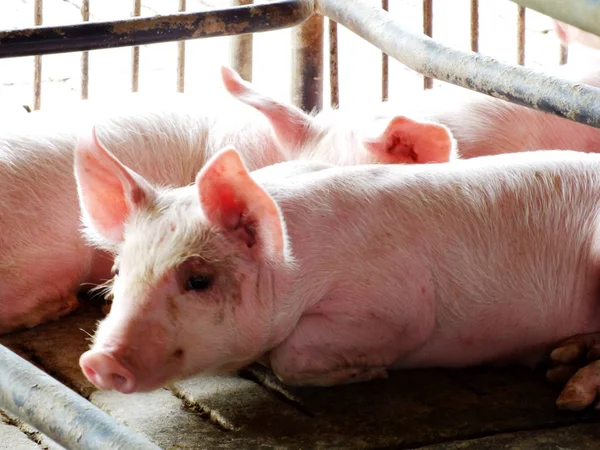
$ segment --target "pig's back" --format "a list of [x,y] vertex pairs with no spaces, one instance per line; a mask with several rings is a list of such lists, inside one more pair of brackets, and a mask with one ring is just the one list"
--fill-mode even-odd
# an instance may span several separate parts
[[268,123],[261,114],[238,102],[233,103],[234,109],[226,110],[231,103],[196,106],[191,100],[176,95],[154,104],[155,98],[134,95],[123,100],[119,112],[111,108],[110,102],[83,102],[62,109],[36,112],[18,118],[11,123],[3,122],[0,132],[0,267],[4,272],[19,273],[36,258],[71,260],[79,255],[83,258],[81,264],[85,265],[92,254],[80,235],[79,207],[73,170],[73,154],[77,136],[95,124],[99,140],[125,164],[157,185],[183,186],[192,183],[195,176],[210,156],[226,145],[236,145],[250,169],[278,161],[282,158],[274,144]]
[[[366,303],[399,302],[420,302],[426,299],[403,297],[404,288],[394,281],[409,273],[427,271],[430,277],[414,283],[431,283],[434,293],[436,327],[425,347],[401,363],[408,366],[476,364],[491,359],[515,357],[516,350],[522,347],[519,336],[527,336],[528,343],[543,345],[585,330],[594,331],[599,319],[596,305],[598,284],[597,251],[598,207],[600,203],[600,156],[577,154],[573,152],[546,152],[532,158],[531,153],[483,158],[455,163],[424,166],[394,166],[324,170],[310,175],[311,181],[290,189],[293,193],[283,199],[283,209],[289,218],[288,226],[295,251],[301,255],[319,255],[319,264],[336,272],[336,284]],[[304,196],[311,205],[299,207],[290,195]]]

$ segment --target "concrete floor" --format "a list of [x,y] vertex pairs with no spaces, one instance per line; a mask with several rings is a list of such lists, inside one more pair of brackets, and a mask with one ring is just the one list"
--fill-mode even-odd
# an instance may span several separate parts
[[[265,373],[244,373],[239,377],[201,377],[150,393],[129,395],[95,390],[79,371],[78,358],[88,345],[86,332],[91,333],[101,315],[99,305],[88,305],[79,312],[63,320],[0,339],[1,343],[22,355],[132,429],[146,436],[164,449],[266,448],[319,449],[495,449],[502,448],[558,450],[600,449],[600,412],[590,411],[575,413],[556,410],[554,403],[560,389],[546,381],[543,373],[520,368],[477,368],[466,370],[434,370],[393,373],[389,380],[333,388],[285,389]],[[37,433],[0,415],[0,449],[62,448]]]

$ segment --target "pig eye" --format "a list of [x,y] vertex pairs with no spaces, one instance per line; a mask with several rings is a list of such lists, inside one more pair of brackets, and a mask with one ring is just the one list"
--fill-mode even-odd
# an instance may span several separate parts
[[189,277],[186,284],[186,290],[202,291],[207,290],[212,284],[214,280],[213,275],[205,274],[195,275]]

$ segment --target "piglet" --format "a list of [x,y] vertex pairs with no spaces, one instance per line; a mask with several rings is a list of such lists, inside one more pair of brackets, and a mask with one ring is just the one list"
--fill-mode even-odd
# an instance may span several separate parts
[[[157,96],[134,95],[119,100],[119,113],[115,109],[115,100],[84,102],[59,110],[40,111],[0,122],[0,334],[59,318],[77,307],[77,292],[102,283],[111,278],[112,255],[89,246],[80,234],[80,211],[73,172],[73,151],[79,134],[92,122],[97,124],[98,136],[120,160],[156,186],[184,186],[193,182],[197,172],[214,153],[228,143],[235,145],[248,168],[255,169],[286,160],[300,158],[326,161],[335,164],[354,164],[377,161],[370,150],[393,156],[394,162],[422,163],[448,161],[452,150],[452,141],[446,127],[394,116],[386,122],[374,119],[355,128],[337,121],[335,114],[309,115],[292,106],[261,94],[232,70],[224,67],[222,73],[224,89],[208,89],[201,99],[181,95]],[[97,192],[108,204],[110,195]]]
[[267,360],[277,376],[288,384],[326,386],[386,377],[388,369],[467,366],[491,362],[537,363],[552,346],[569,336],[597,330],[600,317],[598,302],[600,175],[600,155],[563,151],[533,152],[477,158],[446,164],[333,166],[316,162],[292,161],[249,172],[236,150],[227,147],[210,159],[197,176],[193,185],[176,189],[160,189],[124,165],[91,137],[82,140],[76,151],[75,172],[87,235],[99,246],[114,253],[118,273],[111,287],[114,300],[110,314],[99,324],[91,349],[80,357],[80,365],[87,378],[98,387],[128,393],[153,390],[166,383],[198,374],[230,371],[257,360]]

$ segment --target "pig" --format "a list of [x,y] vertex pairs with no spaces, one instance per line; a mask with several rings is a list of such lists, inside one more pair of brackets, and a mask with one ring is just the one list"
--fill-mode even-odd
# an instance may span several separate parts
[[[415,119],[442,124],[449,129],[455,141],[454,152],[451,159],[464,159],[497,154],[512,153],[536,150],[561,150],[566,149],[595,153],[600,152],[600,129],[566,119],[462,88],[454,87],[450,89],[440,88],[426,91],[407,98],[403,97],[402,102],[389,101],[376,108],[376,114],[382,118],[398,114]],[[565,79],[577,84],[584,83],[594,87],[600,86],[600,52],[592,52],[585,62],[575,62],[544,71],[549,75]]]
[[590,48],[596,49],[600,49],[600,36],[584,31],[572,25],[561,22],[557,20],[553,20],[553,26],[557,36],[564,46],[568,46],[574,43],[578,43]]
[[162,190],[123,164],[98,142],[92,133],[81,138],[75,153],[75,171],[86,236],[100,248],[113,253],[118,272],[110,288],[114,299],[112,309],[96,331],[91,349],[79,358],[83,373],[96,387],[128,393],[150,391],[173,381],[202,373],[224,373],[258,360],[266,362],[282,382],[292,385],[328,386],[387,377],[388,370],[431,367],[459,367],[494,362],[535,364],[555,345],[569,336],[598,330],[600,165],[600,155],[569,151],[544,151],[482,157],[442,164],[336,166],[316,161],[289,161],[250,172],[235,149],[228,146],[213,156],[199,172],[192,186]]
[[[197,172],[216,151],[226,144],[235,145],[248,168],[255,169],[294,158],[318,160],[340,165],[377,162],[372,151],[393,156],[394,162],[426,163],[448,161],[454,144],[446,128],[438,124],[424,123],[402,117],[393,117],[387,123],[373,120],[360,126],[345,125],[327,112],[313,117],[292,106],[260,94],[233,70],[222,67],[223,88],[200,99],[180,95],[147,97],[137,94],[124,98],[70,105],[62,110],[38,111],[18,117],[2,119],[0,126],[0,335],[65,316],[78,306],[77,293],[101,284],[111,278],[112,255],[89,246],[80,233],[80,212],[73,170],[73,152],[79,133],[95,122],[99,137],[119,159],[156,186],[184,186],[192,183]],[[336,142],[343,152],[335,154],[330,151]]]

